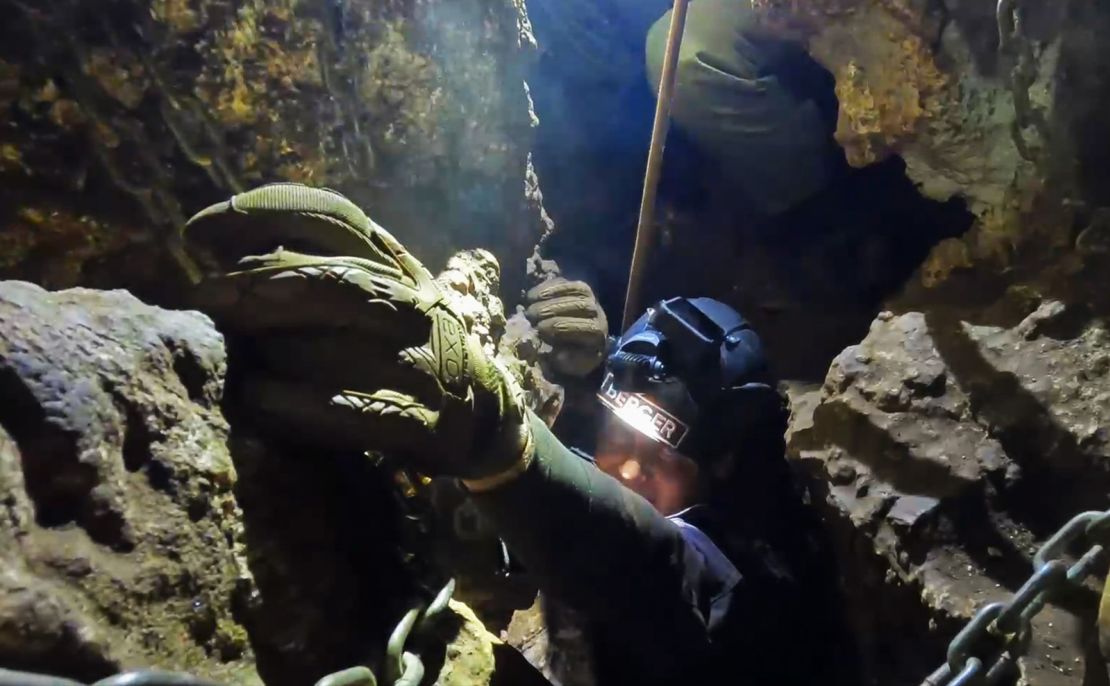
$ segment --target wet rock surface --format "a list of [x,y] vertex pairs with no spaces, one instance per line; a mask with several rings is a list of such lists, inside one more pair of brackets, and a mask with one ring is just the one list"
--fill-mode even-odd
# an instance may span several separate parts
[[[1109,448],[1104,430],[1110,386],[1106,370],[1108,331],[1098,319],[1067,322],[1068,306],[1047,300],[1022,320],[1005,325],[940,313],[881,314],[862,343],[846,349],[835,361],[821,389],[795,390],[788,454],[816,491],[815,501],[838,540],[843,579],[871,682],[916,684],[942,662],[947,642],[979,606],[1010,597],[1032,572],[1032,555],[1056,529],[1078,512],[1110,506]],[[1108,671],[1097,649],[1094,622],[1099,597],[1094,586],[1062,594],[1033,621],[1033,642],[1020,664],[1024,684],[1105,683]]]

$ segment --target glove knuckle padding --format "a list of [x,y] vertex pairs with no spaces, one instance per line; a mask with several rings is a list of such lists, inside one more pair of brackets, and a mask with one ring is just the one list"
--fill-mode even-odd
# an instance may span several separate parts
[[526,294],[526,301],[535,302],[555,298],[576,296],[583,297],[593,300],[594,296],[592,289],[586,283],[579,281],[570,281],[560,278],[556,278],[544,282],[530,289]]
[[431,438],[437,424],[436,413],[411,395],[393,389],[380,389],[369,393],[360,391],[346,390],[332,396],[327,403],[338,414],[347,415],[354,428],[352,432],[360,448],[370,447],[375,449],[395,451],[410,457],[419,456],[434,448]]
[[[369,219],[362,210],[341,195],[332,191],[287,183],[279,183],[256,188],[204,209],[187,222],[183,232],[186,245],[203,263],[216,265],[216,273],[238,275],[255,272],[266,276],[271,269],[282,272],[301,270],[302,275],[322,281],[350,280],[367,291],[379,290],[382,298],[390,297],[417,302],[419,298],[402,296],[396,289],[406,287],[417,292],[426,292],[432,281],[430,273],[403,248],[389,232]],[[237,286],[232,280],[224,286]]]
[[281,434],[297,433],[301,439],[309,435],[312,441],[328,448],[343,450],[364,450],[364,421],[356,412],[334,412],[331,402],[336,393],[333,389],[309,383],[298,383],[277,377],[266,371],[252,370],[242,382],[242,399],[263,421],[265,427]]
[[531,304],[526,311],[526,316],[535,321],[561,316],[572,316],[587,319],[597,319],[599,310],[593,298],[589,296],[575,295],[544,300]]
[[604,341],[606,332],[596,320],[573,317],[557,317],[541,321],[537,326],[537,331],[542,340],[586,344],[594,344]]
[[412,330],[418,319],[398,308],[397,303],[413,302],[415,298],[410,289],[363,271],[360,266],[332,263],[310,267],[298,263],[309,256],[290,256],[286,253],[276,259],[297,260],[285,266],[270,266],[250,271],[238,272],[203,283],[195,292],[197,305],[215,317],[224,328],[240,333],[251,333],[262,330],[320,326],[334,328],[347,326],[376,332],[395,332]]

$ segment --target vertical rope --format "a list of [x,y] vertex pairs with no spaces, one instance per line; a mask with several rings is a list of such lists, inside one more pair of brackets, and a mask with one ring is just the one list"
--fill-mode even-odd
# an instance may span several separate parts
[[675,0],[667,39],[646,169],[635,242],[624,306],[622,330],[628,329],[639,313],[639,301],[644,269],[649,259],[655,236],[654,211],[658,185],[661,174],[663,155],[668,129],[674,90],[675,74],[687,14],[688,0]]

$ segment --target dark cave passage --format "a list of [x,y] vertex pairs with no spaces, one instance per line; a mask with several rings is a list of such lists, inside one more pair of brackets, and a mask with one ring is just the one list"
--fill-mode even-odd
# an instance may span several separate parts
[[[656,215],[658,240],[645,279],[641,307],[664,297],[705,295],[727,302],[752,322],[779,378],[820,383],[837,353],[863,339],[884,301],[898,293],[937,242],[967,232],[974,219],[961,201],[937,202],[923,197],[896,156],[862,169],[851,169],[833,138],[838,112],[833,76],[801,51],[780,76],[793,92],[817,105],[825,125],[833,172],[825,188],[784,212],[768,218],[729,180],[728,170],[677,123],[670,128]],[[590,282],[608,316],[611,334],[619,334],[655,102],[646,77],[643,36],[654,17],[621,15],[619,0],[601,0],[590,5],[590,27],[565,24],[564,17],[581,3],[564,0],[533,0],[528,4],[542,53],[528,81],[540,124],[533,153],[547,208],[558,228],[545,247],[543,256],[557,260],[566,276]],[[822,590],[831,622],[841,612],[851,626],[836,653],[846,676],[855,669],[853,655],[865,656],[884,632],[869,629],[866,608],[877,582],[868,571],[831,557],[812,560],[817,579],[856,578],[846,588]],[[591,451],[603,427],[593,392],[601,378],[599,373],[580,384],[567,383],[568,401],[555,428],[562,439]],[[844,549],[853,535],[824,524],[814,527],[817,548]],[[923,663],[904,666],[910,673],[924,672],[942,646],[930,645]],[[822,518],[819,493],[800,508]],[[908,599],[902,617],[917,612]],[[813,677],[836,683],[836,677],[822,673]],[[653,3],[660,16],[670,3]]]
[[[897,292],[937,242],[966,232],[973,218],[958,200],[941,203],[924,198],[906,175],[903,162],[895,157],[862,169],[850,169],[832,140],[837,107],[832,76],[805,55],[789,65],[788,86],[817,103],[827,121],[830,146],[836,156],[832,179],[822,192],[770,220],[754,213],[715,160],[698,148],[679,126],[671,125],[656,216],[659,238],[645,282],[645,302],[676,295],[709,296],[726,301],[751,320],[765,340],[777,372],[782,378],[821,381],[831,359],[845,347],[861,340],[883,300]],[[654,106],[644,67],[644,30],[670,3],[655,3],[631,12],[614,0],[603,0],[580,12],[577,4],[543,0],[529,5],[541,53],[528,82],[540,121],[534,155],[547,207],[558,227],[544,254],[556,260],[568,276],[585,280],[593,285],[617,335],[631,255]],[[574,14],[579,22],[567,25],[567,14]]]

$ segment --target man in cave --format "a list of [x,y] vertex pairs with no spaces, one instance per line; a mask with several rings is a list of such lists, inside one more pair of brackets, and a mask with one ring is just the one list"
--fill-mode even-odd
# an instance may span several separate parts
[[[739,315],[716,300],[676,298],[658,303],[622,336],[610,358],[600,398],[616,417],[598,458],[617,478],[565,448],[529,409],[513,377],[484,353],[425,268],[385,231],[339,193],[291,184],[275,184],[248,191],[200,212],[186,225],[186,243],[209,273],[196,290],[196,303],[255,352],[243,362],[241,397],[269,430],[309,444],[351,451],[382,450],[425,474],[458,479],[546,596],[582,618],[598,684],[688,684],[727,674],[746,683],[850,683],[850,656],[829,603],[831,578],[810,544],[811,529],[783,461],[784,406],[768,374],[759,338]],[[685,509],[696,501],[709,507]]]

